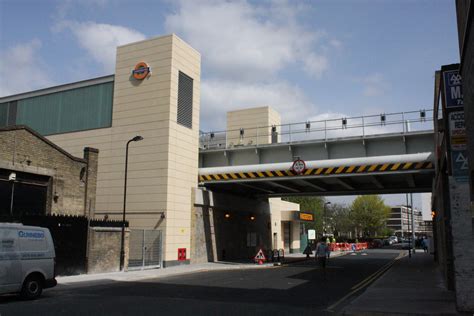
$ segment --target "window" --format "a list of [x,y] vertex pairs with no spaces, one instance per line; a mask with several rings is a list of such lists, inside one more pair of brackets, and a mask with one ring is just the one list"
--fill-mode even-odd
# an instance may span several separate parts
[[193,79],[181,72],[179,72],[178,90],[177,111],[177,123],[188,128],[192,128],[192,123],[193,91]]

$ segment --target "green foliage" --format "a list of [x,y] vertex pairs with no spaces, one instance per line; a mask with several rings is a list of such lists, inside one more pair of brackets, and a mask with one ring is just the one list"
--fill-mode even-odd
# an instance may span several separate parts
[[386,221],[390,214],[390,207],[386,205],[381,197],[377,195],[358,196],[349,208],[339,204],[330,204],[325,206],[326,200],[322,197],[291,197],[283,198],[283,200],[299,204],[301,211],[314,213],[315,223],[305,223],[306,229],[315,229],[317,234],[321,236],[323,232],[323,221],[325,222],[326,232],[337,237],[349,237],[350,232],[355,233],[352,238],[359,236],[370,237],[378,234],[388,236],[394,234],[390,229],[386,228]]
[[350,216],[352,222],[358,234],[362,233],[365,236],[374,236],[384,228],[387,219],[390,215],[390,207],[386,205],[381,197],[377,195],[366,195],[357,197],[353,202],[351,207]]
[[328,207],[326,217],[327,215],[327,221],[331,231],[335,236],[342,236],[340,235],[346,236],[348,232],[353,231],[353,224],[350,217],[350,209],[342,205],[338,204],[332,204]]

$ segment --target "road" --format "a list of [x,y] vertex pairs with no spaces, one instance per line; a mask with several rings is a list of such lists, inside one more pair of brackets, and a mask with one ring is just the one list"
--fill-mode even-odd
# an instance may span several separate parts
[[79,286],[62,286],[45,291],[42,297],[35,301],[22,301],[14,296],[0,297],[0,316],[19,315],[175,315],[261,315],[265,314],[276,315],[309,315],[329,313],[326,309],[351,292],[351,288],[363,281],[398,256],[401,251],[393,250],[369,250],[366,255],[348,255],[331,259],[325,272],[318,267],[314,259],[279,267],[271,267],[263,269],[248,269],[225,271],[209,271],[135,282],[118,282],[98,285],[91,283]]

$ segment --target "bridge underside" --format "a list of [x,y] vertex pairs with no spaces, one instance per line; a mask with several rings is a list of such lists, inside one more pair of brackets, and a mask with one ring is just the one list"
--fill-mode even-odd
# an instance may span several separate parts
[[308,162],[306,169],[301,174],[297,174],[291,170],[291,163],[210,168],[201,168],[199,177],[200,185],[205,187],[214,192],[226,192],[239,195],[276,197],[306,195],[319,195],[324,196],[341,195],[381,194],[431,192],[434,173],[432,153],[420,153],[420,154],[386,156],[379,157],[344,159]]
[[431,192],[432,188],[432,180],[434,174],[432,170],[422,170],[415,172],[410,172],[374,173],[363,175],[338,175],[316,176],[298,176],[283,178],[251,179],[244,179],[224,181],[212,181],[201,183],[201,185],[214,192],[223,192],[247,196],[266,196],[270,197],[299,196],[305,195],[316,196],[352,195],[373,194],[414,193]]

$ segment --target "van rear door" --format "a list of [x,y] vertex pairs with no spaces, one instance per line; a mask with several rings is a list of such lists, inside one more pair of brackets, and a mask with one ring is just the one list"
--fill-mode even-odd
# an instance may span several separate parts
[[16,292],[21,288],[22,282],[22,268],[20,258],[18,240],[18,229],[15,227],[0,227],[0,293]]

